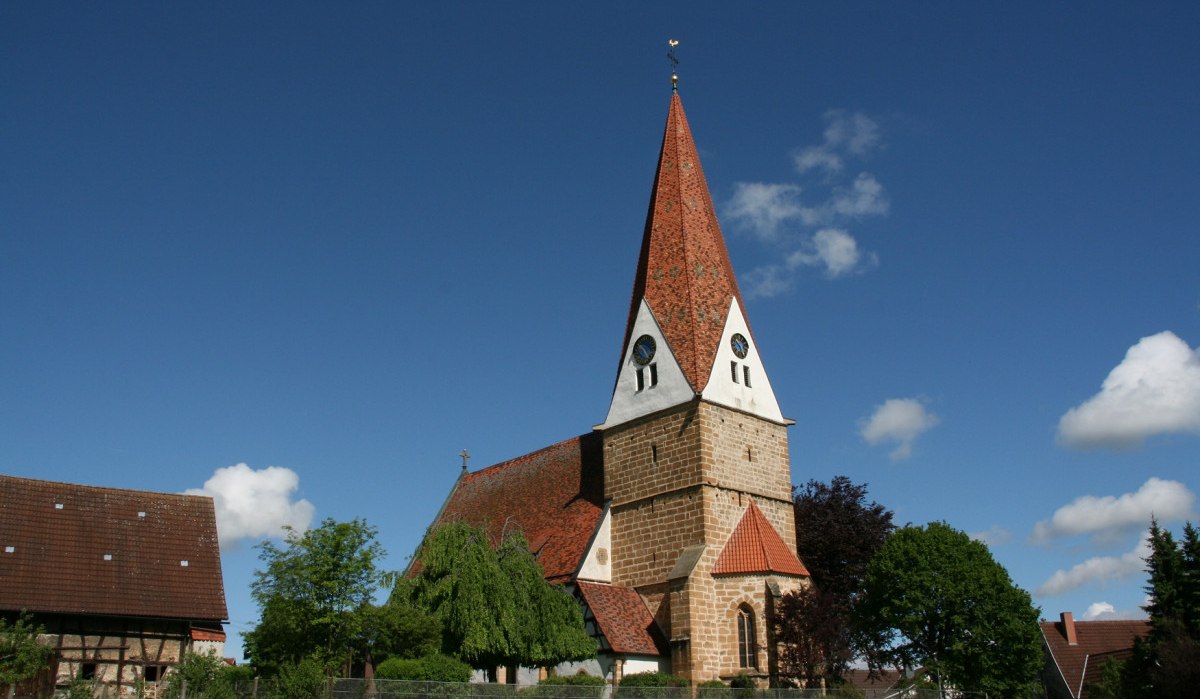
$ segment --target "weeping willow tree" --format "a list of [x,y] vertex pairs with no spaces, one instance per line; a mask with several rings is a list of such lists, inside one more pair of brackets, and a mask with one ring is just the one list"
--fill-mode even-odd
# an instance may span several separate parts
[[522,534],[511,534],[495,549],[484,531],[462,522],[444,524],[430,532],[419,549],[420,573],[397,583],[393,596],[429,613],[441,623],[443,651],[491,674],[497,666],[551,666],[562,662],[589,659],[596,655],[597,643],[586,633],[580,606],[562,587],[547,583]]

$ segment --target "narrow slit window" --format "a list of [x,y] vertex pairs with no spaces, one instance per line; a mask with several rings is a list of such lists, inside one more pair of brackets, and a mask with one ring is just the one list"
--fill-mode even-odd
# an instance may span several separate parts
[[656,362],[649,365],[650,377],[650,387],[656,386],[658,382],[658,375]]
[[758,665],[757,658],[757,644],[754,611],[747,605],[743,605],[738,609],[737,620],[738,647],[739,667],[747,669],[756,669]]
[[658,460],[658,454],[657,445],[652,445],[652,462],[657,464]]
[[731,372],[732,380],[735,384],[739,382],[739,378],[738,365],[736,361],[731,361]]
[[636,370],[636,390],[640,392],[645,389],[645,374],[644,369],[640,368]]
[[746,387],[749,388],[751,387],[751,372],[749,366],[743,366],[743,382]]

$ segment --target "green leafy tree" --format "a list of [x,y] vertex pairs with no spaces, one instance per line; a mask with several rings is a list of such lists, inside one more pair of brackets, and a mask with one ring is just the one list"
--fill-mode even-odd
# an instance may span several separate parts
[[286,663],[294,664],[307,657],[314,657],[327,667],[348,671],[357,651],[362,648],[366,619],[373,595],[384,583],[386,575],[377,565],[384,554],[382,546],[375,541],[377,530],[359,518],[345,523],[326,518],[319,527],[301,533],[289,528],[283,549],[268,541],[260,545],[260,558],[266,569],[257,571],[250,590],[261,611],[260,623],[245,636],[246,654],[260,670],[270,676]]
[[369,605],[360,611],[362,617],[357,647],[365,665],[372,666],[389,658],[418,658],[436,653],[441,646],[441,630],[436,618],[400,599],[393,599],[383,605]]
[[843,676],[853,658],[862,653],[852,625],[853,609],[862,596],[862,583],[871,558],[894,529],[891,512],[877,502],[867,502],[867,484],[854,484],[846,476],[837,476],[828,485],[814,480],[793,491],[793,498],[798,554],[810,572],[813,586],[784,595],[773,619],[774,632],[780,646],[780,673],[816,687],[823,680],[834,683]]
[[944,523],[935,522],[923,527],[906,526],[890,536],[870,563],[864,585],[865,598],[854,614],[860,630],[872,640],[873,649],[867,659],[873,667],[925,665],[941,682],[966,691],[980,691],[999,696],[1020,697],[1032,695],[1043,660],[1037,610],[1026,592],[1013,584],[1005,569],[994,560],[986,546]]
[[586,633],[579,605],[560,587],[548,584],[521,534],[512,534],[495,551],[484,531],[461,522],[443,524],[428,534],[419,551],[420,573],[399,583],[392,598],[405,600],[435,616],[442,628],[442,651],[458,656],[474,667],[491,672],[498,666],[549,665],[594,657],[598,647]]
[[22,613],[11,623],[0,615],[0,688],[4,688],[34,679],[38,673],[47,667],[54,653],[53,649],[39,642],[38,637],[44,630],[35,624],[27,613]]

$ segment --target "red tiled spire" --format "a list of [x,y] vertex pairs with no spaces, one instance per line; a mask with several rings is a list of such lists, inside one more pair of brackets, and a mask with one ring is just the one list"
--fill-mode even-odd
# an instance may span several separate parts
[[717,560],[712,571],[713,575],[728,574],[776,573],[803,576],[809,576],[807,569],[767,520],[752,499],[750,504],[738,525],[734,530]]
[[646,223],[623,347],[627,347],[640,302],[646,299],[691,387],[699,393],[707,383],[731,301],[737,297],[740,307],[744,308],[695,145],[678,94],[672,94],[665,132]]

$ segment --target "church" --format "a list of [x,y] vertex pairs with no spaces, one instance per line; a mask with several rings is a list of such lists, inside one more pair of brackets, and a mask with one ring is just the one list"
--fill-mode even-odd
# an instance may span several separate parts
[[680,97],[673,89],[635,276],[619,366],[607,417],[587,433],[473,473],[463,469],[434,523],[462,520],[487,527],[494,540],[516,527],[523,532],[549,581],[569,586],[583,606],[588,629],[602,649],[597,661],[557,669],[561,675],[583,670],[614,682],[634,672],[659,671],[682,675],[693,684],[747,674],[764,687],[776,676],[776,646],[769,631],[772,608],[780,596],[809,584],[808,572],[796,553],[787,429],[793,422],[782,415],[751,328]]

